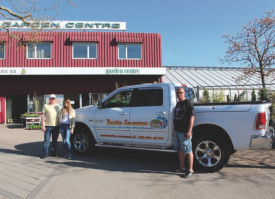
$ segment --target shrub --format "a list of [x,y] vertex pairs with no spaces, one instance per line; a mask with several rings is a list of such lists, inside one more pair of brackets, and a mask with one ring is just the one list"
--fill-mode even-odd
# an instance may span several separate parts
[[264,88],[263,88],[259,90],[258,95],[258,100],[262,100],[269,101],[268,96],[268,90]]
[[229,93],[227,96],[227,102],[231,102],[231,99]]
[[201,102],[207,103],[211,102],[210,96],[208,90],[207,90],[204,88],[203,94]]
[[236,92],[234,96],[234,101],[238,101],[238,98]]
[[256,96],[255,89],[253,88],[251,96],[251,101],[256,101]]

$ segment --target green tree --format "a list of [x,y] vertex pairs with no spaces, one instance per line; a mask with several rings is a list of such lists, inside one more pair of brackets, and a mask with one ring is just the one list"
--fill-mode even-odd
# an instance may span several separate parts
[[238,99],[236,93],[235,93],[234,97],[234,101],[238,101]]
[[258,100],[262,100],[269,101],[268,96],[268,90],[264,88],[263,88],[259,90],[258,95]]
[[231,99],[229,93],[227,96],[227,102],[231,102]]
[[271,118],[275,119],[275,92],[270,92],[269,95],[269,99],[272,104],[272,107],[270,109]]
[[275,50],[275,21],[274,10],[270,12],[265,12],[260,19],[255,18],[254,20],[243,26],[242,30],[236,36],[224,35],[225,41],[228,45],[224,59],[220,59],[222,63],[237,63],[246,65],[247,67],[243,72],[241,76],[237,77],[236,82],[244,79],[248,79],[257,74],[260,76],[263,88],[266,88],[265,81],[265,77],[274,76],[274,72],[275,56],[274,52]]
[[222,91],[218,93],[214,93],[213,96],[213,102],[223,102],[224,100],[224,96],[223,91]]
[[204,88],[202,99],[201,101],[204,103],[207,103],[211,102],[210,95],[209,96],[209,91],[208,90]]
[[248,101],[248,98],[246,94],[248,92],[244,91],[242,92],[238,95],[238,101]]
[[213,95],[213,101],[212,99],[213,103],[221,102],[219,100],[218,94],[216,93],[215,93]]
[[256,101],[256,96],[255,89],[253,88],[251,96],[251,101]]

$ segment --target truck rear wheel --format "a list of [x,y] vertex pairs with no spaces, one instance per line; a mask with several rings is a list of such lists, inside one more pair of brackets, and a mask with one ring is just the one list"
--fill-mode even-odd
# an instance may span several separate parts
[[75,153],[82,156],[91,154],[95,149],[95,141],[92,134],[89,129],[81,127],[82,128],[76,128],[71,140],[72,146],[73,149]]
[[230,157],[230,153],[229,148],[226,144],[222,139],[222,138],[212,135],[201,135],[200,133],[200,136],[194,139],[193,143],[194,163],[195,166],[204,171],[210,172],[214,172],[218,171],[224,167],[228,162]]

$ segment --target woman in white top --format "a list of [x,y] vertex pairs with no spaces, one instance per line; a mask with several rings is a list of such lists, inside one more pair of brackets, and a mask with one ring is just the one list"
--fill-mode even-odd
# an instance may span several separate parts
[[63,158],[68,158],[70,161],[72,158],[71,154],[71,150],[70,135],[74,133],[73,132],[75,124],[75,112],[71,105],[70,101],[69,99],[65,99],[63,103],[63,107],[61,110],[59,121],[60,123],[60,130],[63,140],[63,142],[65,150],[65,157]]

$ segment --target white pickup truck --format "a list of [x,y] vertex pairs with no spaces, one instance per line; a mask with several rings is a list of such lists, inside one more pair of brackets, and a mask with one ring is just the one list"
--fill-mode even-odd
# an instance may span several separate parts
[[[149,84],[130,86],[120,88],[114,91],[105,98],[102,102],[98,102],[97,106],[90,106],[81,108],[76,110],[76,127],[71,140],[73,149],[77,154],[86,155],[93,152],[96,146],[109,147],[116,147],[130,149],[165,151],[173,152],[173,118],[174,108],[176,104],[176,89],[182,85],[170,83],[164,83],[160,84]],[[222,103],[194,104],[195,116],[195,121],[193,131],[193,140],[194,164],[200,169],[213,172],[222,169],[228,162],[231,154],[238,150],[270,148],[273,138],[274,130],[269,127],[268,123],[270,115],[269,108],[272,104],[259,101],[257,102],[238,102]],[[193,101],[194,99],[194,93],[192,88],[184,87],[186,91],[186,97]]]

